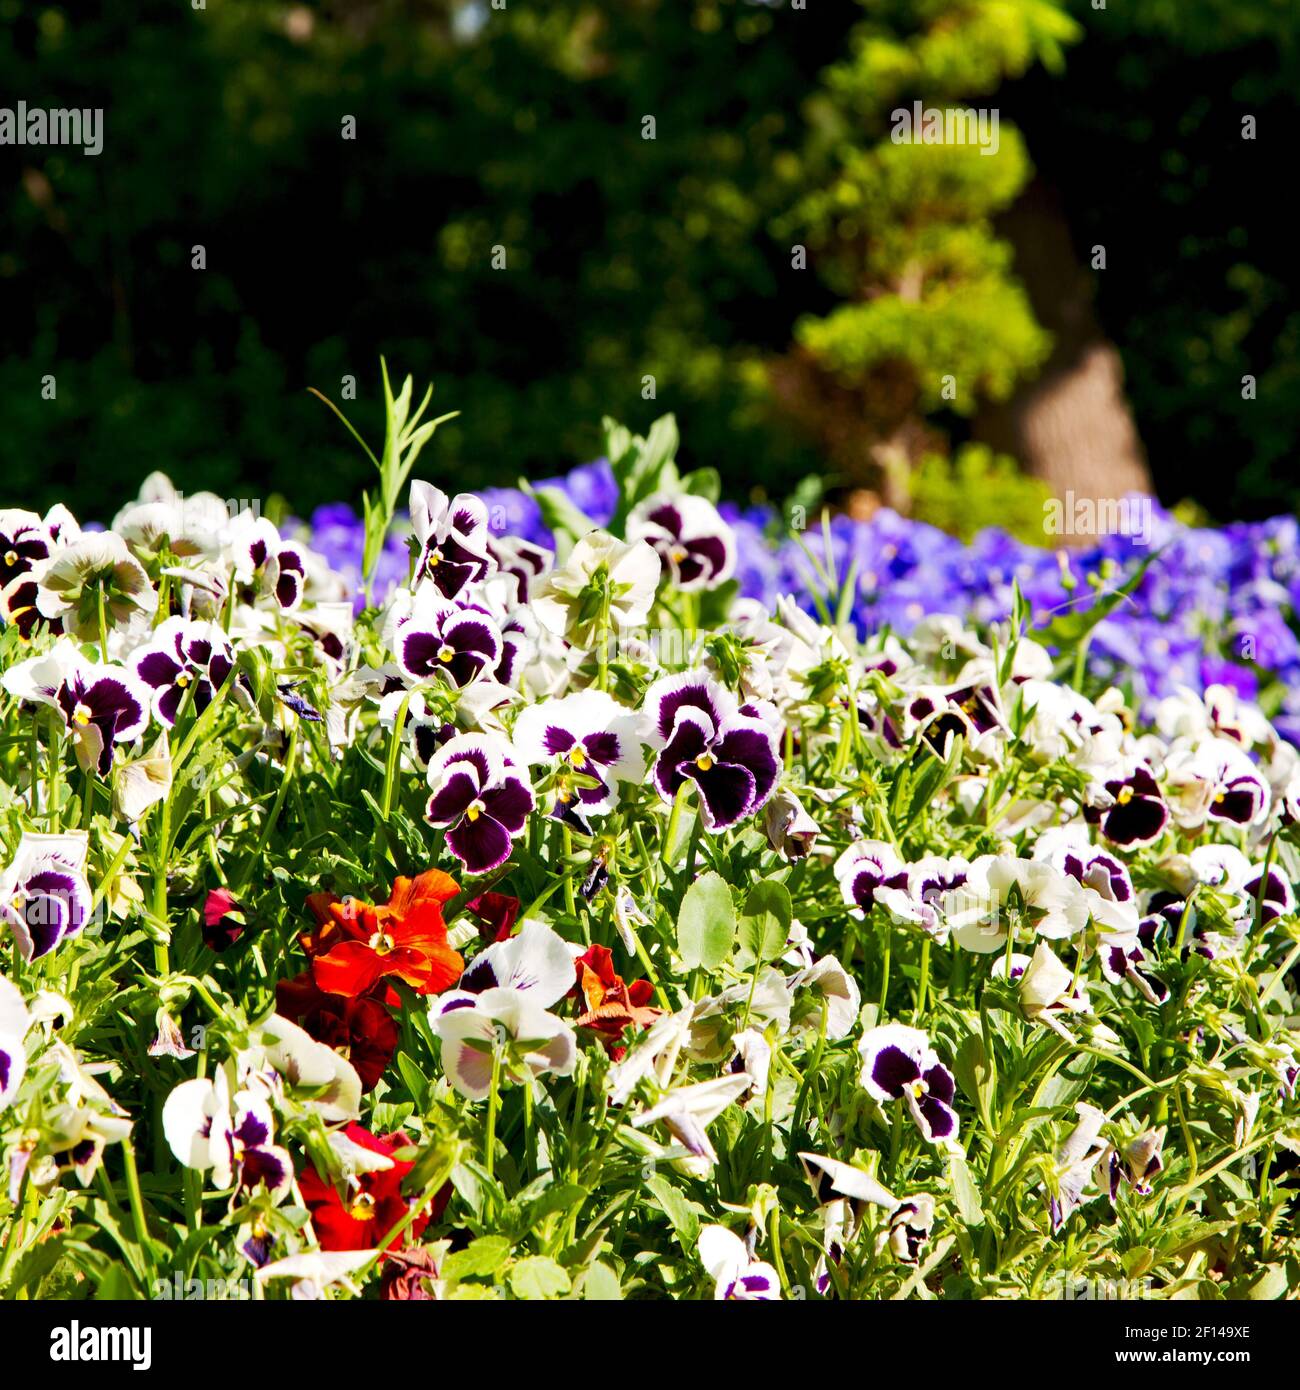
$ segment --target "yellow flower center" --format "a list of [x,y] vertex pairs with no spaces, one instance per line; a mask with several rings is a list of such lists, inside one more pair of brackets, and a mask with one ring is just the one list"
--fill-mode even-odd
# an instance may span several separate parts
[[438,649],[438,660],[444,664],[449,662],[455,655],[455,649],[445,643]]
[[923,1078],[918,1078],[912,1082],[906,1084],[905,1089],[911,1092],[915,1097],[919,1098],[927,1093],[929,1089],[928,1084]]
[[73,711],[72,722],[77,725],[83,727],[87,726],[91,720],[92,716],[92,711],[85,703],[79,703]]
[[581,744],[574,744],[569,753],[569,760],[572,766],[580,769],[586,765],[587,756]]
[[15,550],[11,549],[5,553],[4,562],[6,565],[11,567],[17,564],[19,557]]
[[470,804],[466,811],[466,816],[469,821],[473,822],[477,820],[483,812],[484,808],[481,802],[477,800]]
[[1122,806],[1129,804],[1133,798],[1134,792],[1131,787],[1126,786],[1121,788],[1117,796],[1117,803]]
[[394,944],[392,937],[381,931],[376,931],[369,939],[368,944],[371,949],[381,952],[393,950]]
[[679,564],[687,558],[688,552],[684,547],[677,545],[670,550],[670,557],[673,562]]
[[434,566],[441,564],[443,559],[440,549],[436,549],[430,552],[428,561],[429,565]]
[[355,1197],[348,1207],[348,1214],[352,1219],[360,1221],[368,1221],[372,1219],[375,1207],[375,1200],[367,1193],[362,1192]]
[[188,672],[182,671],[178,676],[175,683],[182,688],[187,687],[191,682],[192,677]]
[[706,772],[712,769],[714,765],[714,761],[708,753],[703,753],[695,761],[698,769]]

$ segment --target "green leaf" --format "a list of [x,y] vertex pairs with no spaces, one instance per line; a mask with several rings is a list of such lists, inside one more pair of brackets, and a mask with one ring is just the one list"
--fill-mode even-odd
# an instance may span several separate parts
[[590,1266],[582,1278],[581,1286],[584,1299],[588,1301],[618,1301],[624,1299],[618,1277],[610,1267],[598,1261]]
[[511,1289],[517,1298],[528,1300],[542,1300],[560,1297],[569,1292],[571,1281],[566,1271],[552,1259],[544,1256],[531,1256],[519,1261],[509,1271],[508,1278]]
[[698,1215],[689,1200],[662,1175],[654,1174],[646,1180],[646,1184],[671,1222],[683,1250],[690,1255],[694,1253],[700,1228]]
[[981,1225],[985,1219],[977,1186],[967,1164],[964,1153],[952,1152],[949,1159],[949,1177],[954,1199],[962,1219],[969,1226]]
[[511,1253],[511,1243],[504,1236],[490,1235],[477,1238],[464,1249],[447,1256],[442,1266],[441,1275],[451,1282],[467,1278],[492,1278],[505,1264]]
[[759,881],[751,890],[745,902],[742,917],[741,942],[746,955],[752,960],[767,962],[779,958],[785,949],[793,917],[793,907],[789,891],[784,884],[774,879]]
[[677,919],[678,949],[687,970],[701,968],[710,972],[715,970],[729,957],[735,938],[736,926],[734,906],[728,884],[716,873],[711,871],[703,874],[686,890]]

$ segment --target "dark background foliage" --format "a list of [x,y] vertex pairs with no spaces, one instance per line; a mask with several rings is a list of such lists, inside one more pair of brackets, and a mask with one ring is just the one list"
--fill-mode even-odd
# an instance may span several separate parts
[[[40,508],[65,497],[85,516],[108,516],[151,468],[226,496],[287,495],[298,510],[359,493],[366,462],[308,385],[339,401],[345,376],[356,377],[358,400],[343,407],[371,439],[378,429],[378,359],[436,385],[435,407],[462,411],[426,454],[431,475],[461,487],[550,472],[596,453],[604,413],[639,427],[674,409],[692,462],[717,465],[733,495],[759,485],[779,494],[827,463],[813,438],[773,407],[765,366],[788,351],[797,320],[833,309],[836,295],[817,276],[793,271],[783,218],[825,174],[812,152],[826,109],[820,74],[844,56],[863,14],[888,25],[896,5],[810,2],[808,10],[724,0],[631,0],[615,5],[511,0],[502,12],[439,0],[324,0],[317,4],[124,0],[92,9],[0,0],[0,103],[105,108],[104,153],[0,146],[0,468],[4,502]],[[1164,501],[1193,496],[1220,518],[1294,507],[1300,486],[1290,455],[1300,413],[1293,232],[1284,204],[1297,127],[1297,16],[1291,0],[1135,0],[1099,13],[1075,0],[1083,35],[1058,72],[1035,66],[999,87],[996,101],[1021,131],[1040,179],[1058,194],[1080,259],[1099,241],[1109,250],[1095,309],[1124,363],[1129,404]],[[1241,141],[1241,114],[1258,117],[1260,142]],[[940,426],[959,443],[969,422],[943,418]],[[1244,374],[1257,376],[1259,400],[1241,400]],[[920,12],[959,8],[950,0],[917,0]],[[40,398],[44,375],[57,378],[56,400]],[[656,140],[641,139],[644,115],[656,116]],[[492,269],[492,247],[506,248],[507,269]],[[346,115],[356,117],[356,140],[340,138]],[[191,268],[193,246],[205,247],[206,270]]]

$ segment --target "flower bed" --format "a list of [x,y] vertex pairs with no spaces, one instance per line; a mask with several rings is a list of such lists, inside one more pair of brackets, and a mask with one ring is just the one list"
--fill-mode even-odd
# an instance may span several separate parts
[[[187,1289],[392,1298],[1051,1298],[1083,1282],[1151,1293],[1275,1297],[1295,1282],[1289,1179],[1300,1145],[1295,1107],[1297,756],[1231,673],[1199,649],[1180,691],[1150,646],[1157,630],[1172,644],[1187,613],[1258,635],[1295,552],[1293,528],[1171,533],[1151,568],[1038,558],[995,537],[960,550],[892,517],[770,545],[764,519],[719,512],[708,474],[678,474],[670,424],[643,440],[612,430],[609,465],[537,494],[453,495],[408,477],[426,437],[406,393],[392,400],[380,487],[358,536],[340,513],[317,520],[311,543],[207,496],[181,498],[157,475],[105,532],[81,532],[70,513],[5,512],[0,915],[10,946],[0,987],[0,1292],[9,1297],[177,1297]],[[1295,643],[1281,623],[1254,665],[1285,672]],[[405,493],[411,548],[389,529]]]

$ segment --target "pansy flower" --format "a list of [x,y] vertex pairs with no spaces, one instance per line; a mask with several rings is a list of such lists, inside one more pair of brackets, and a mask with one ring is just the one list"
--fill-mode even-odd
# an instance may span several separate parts
[[111,630],[139,615],[152,615],[157,609],[157,595],[148,574],[120,537],[111,531],[85,534],[74,542],[59,549],[39,574],[38,608],[48,618],[61,620],[64,630],[83,641],[98,641],[101,635],[100,609],[106,629]]
[[621,1044],[627,1029],[639,1030],[650,1026],[663,1011],[650,1005],[654,990],[650,980],[642,979],[626,982],[614,970],[612,953],[604,946],[593,944],[573,963],[578,977],[574,991],[581,999],[585,1007],[575,1022],[576,1026],[596,1031],[616,1061],[627,1051]]
[[471,875],[483,875],[505,863],[511,855],[513,839],[521,833],[535,802],[526,774],[508,755],[502,741],[485,735],[462,734],[444,745],[429,763],[428,780],[431,790],[425,814],[431,824],[446,829],[446,845]]
[[875,899],[887,909],[895,921],[917,927],[941,944],[947,943],[950,926],[943,905],[967,883],[969,864],[961,856],[946,857],[929,855],[906,866],[906,884],[900,888],[893,881],[880,884],[874,891]]
[[389,1064],[399,1039],[399,1030],[396,1022],[381,999],[368,994],[352,998],[322,992],[309,969],[292,979],[276,982],[277,1012],[301,1025],[309,1035],[346,1055],[356,1070],[366,1092],[373,1090]]
[[[413,1199],[402,1195],[401,1184],[414,1167],[414,1162],[392,1156],[411,1142],[401,1132],[376,1136],[354,1122],[342,1131],[346,1140],[361,1151],[374,1155],[377,1161],[355,1164],[355,1171],[345,1178],[345,1190],[341,1195],[334,1183],[321,1176],[314,1167],[306,1167],[299,1177],[299,1186],[322,1251],[368,1251],[380,1248],[386,1238],[407,1216]],[[435,1212],[426,1209],[417,1214],[404,1231],[389,1242],[386,1249],[395,1250],[406,1241],[417,1242]],[[445,1207],[450,1194],[434,1199]]]
[[0,509],[0,588],[6,588],[18,576],[26,574],[41,562],[48,559],[53,549],[53,540],[43,521],[36,513],[16,508]]
[[686,494],[676,495],[658,494],[635,506],[628,517],[627,536],[629,540],[643,540],[653,546],[668,569],[674,587],[684,593],[717,588],[732,576],[736,563],[736,535],[707,498]]
[[1268,785],[1247,754],[1235,743],[1222,739],[1211,739],[1191,749],[1178,749],[1167,759],[1164,770],[1165,789],[1175,819],[1184,829],[1197,829],[1208,820],[1239,826],[1255,825],[1267,816],[1270,798]]
[[199,1078],[179,1084],[169,1095],[162,1111],[163,1132],[176,1158],[187,1167],[211,1173],[213,1185],[220,1191],[235,1187],[250,1190],[262,1184],[276,1202],[288,1193],[293,1177],[292,1162],[287,1152],[273,1143],[273,1118],[265,1097],[249,1089],[231,1093],[225,1068],[218,1068],[215,1078]]
[[661,572],[661,561],[653,548],[643,540],[627,544],[603,532],[592,532],[577,541],[563,566],[550,572],[535,584],[531,607],[540,624],[549,632],[577,643],[590,643],[608,616],[608,627],[615,631],[644,625],[654,601]]
[[765,719],[741,713],[733,696],[709,677],[688,673],[661,678],[646,691],[644,707],[651,724],[650,736],[660,748],[651,774],[655,787],[664,801],[671,804],[688,779],[698,789],[704,826],[713,832],[725,830],[759,811],[775,789],[780,770],[776,734]]
[[106,777],[112,765],[115,744],[134,741],[148,725],[152,692],[132,672],[116,666],[92,664],[84,660],[72,642],[63,638],[49,653],[14,665],[0,679],[5,689],[18,698],[46,704],[59,712],[72,738],[80,767]]
[[1104,798],[1101,805],[1091,805],[1085,809],[1085,816],[1091,822],[1099,824],[1102,833],[1108,840],[1124,849],[1131,849],[1150,844],[1159,838],[1169,818],[1169,811],[1155,778],[1147,764],[1136,762],[1118,775],[1103,778]]
[[244,933],[247,925],[243,908],[226,888],[217,888],[209,891],[205,899],[203,910],[202,939],[208,948],[219,953],[234,945]]
[[862,840],[853,843],[838,857],[834,870],[844,902],[853,909],[853,915],[861,919],[871,912],[877,900],[877,892],[882,889],[906,891],[909,872],[894,848],[882,841]]
[[133,654],[130,665],[136,676],[154,692],[153,710],[160,722],[169,728],[173,726],[183,701],[188,695],[194,713],[202,713],[234,668],[233,652],[223,630],[214,623],[176,617],[167,620],[156,629],[149,645]]
[[376,905],[327,893],[310,894],[307,905],[319,924],[318,932],[305,934],[300,940],[311,959],[312,977],[323,992],[355,999],[371,992],[378,982],[391,976],[402,980],[421,994],[436,994],[450,987],[461,975],[463,960],[449,945],[441,907],[458,893],[458,885],[440,870],[428,870],[412,879],[400,876],[395,879],[388,904]]
[[450,499],[439,489],[422,480],[411,483],[409,501],[412,529],[419,548],[415,577],[430,580],[445,598],[455,598],[466,586],[479,582],[496,567],[489,545],[489,518],[486,503],[474,494],[462,493]]
[[701,1262],[715,1284],[714,1300],[737,1301],[779,1301],[781,1297],[779,1279],[775,1270],[770,1264],[755,1259],[752,1247],[728,1229],[719,1225],[707,1225],[699,1231],[697,1249]]
[[546,1009],[557,1002],[574,988],[575,950],[544,923],[527,921],[517,934],[499,940],[480,951],[465,970],[457,985],[457,992],[476,994],[499,988],[507,988],[529,994]]
[[463,606],[446,600],[433,585],[425,583],[417,590],[409,613],[398,622],[393,637],[393,648],[399,668],[409,680],[419,683],[442,680],[459,689],[496,668],[503,654],[503,640],[498,626],[487,612],[480,608]]
[[970,864],[964,884],[943,897],[942,909],[960,947],[983,955],[1003,949],[1009,934],[1032,934],[1052,940],[1072,936],[1087,928],[1091,904],[1085,888],[1047,862],[1020,859],[1012,855],[981,856]]
[[886,1244],[900,1263],[916,1266],[930,1236],[935,1214],[934,1198],[928,1194],[921,1194],[899,1204],[891,1214],[887,1234],[882,1232],[882,1244]]
[[24,1040],[31,1020],[28,1009],[19,990],[5,976],[0,976],[0,1111],[6,1109],[12,1102],[25,1075],[27,1058]]
[[267,518],[255,516],[251,511],[244,511],[234,518],[230,526],[228,542],[233,562],[235,582],[273,596],[281,610],[297,609],[302,599],[306,579],[304,554],[299,546],[283,540],[277,528]]
[[18,575],[0,589],[0,613],[6,625],[15,626],[23,643],[29,642],[38,629],[57,634],[64,631],[62,617],[44,614],[40,607],[40,587],[39,576],[45,566],[43,562],[38,568]]
[[23,959],[30,961],[47,955],[59,945],[82,931],[90,918],[92,895],[85,873],[88,843],[85,831],[62,834],[23,833],[14,857],[0,878],[0,922],[11,928]]
[[545,765],[553,769],[554,816],[575,822],[578,829],[587,831],[586,817],[606,813],[616,804],[617,782],[639,783],[644,775],[641,719],[600,690],[589,690],[528,706],[522,710],[512,730],[512,742],[521,761],[531,765]]
[[868,1030],[857,1045],[862,1062],[860,1081],[867,1092],[882,1105],[903,1098],[914,1121],[924,1138],[931,1142],[954,1140],[958,1132],[958,1119],[951,1105],[956,1092],[953,1075],[939,1060],[924,1031],[895,1024],[884,1024]]

